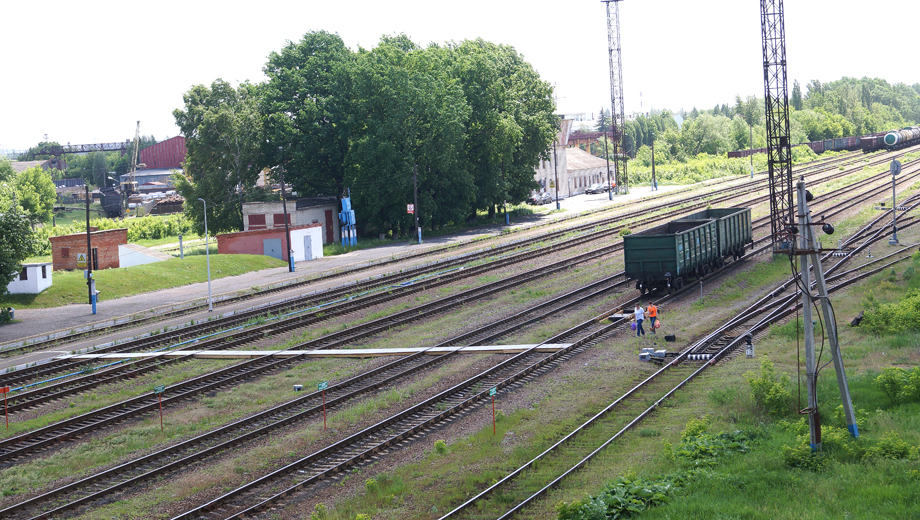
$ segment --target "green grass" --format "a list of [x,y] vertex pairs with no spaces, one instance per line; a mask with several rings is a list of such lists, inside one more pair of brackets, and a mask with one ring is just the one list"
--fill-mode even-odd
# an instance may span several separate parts
[[[175,258],[161,262],[124,268],[95,271],[94,276],[101,301],[207,281],[206,257],[200,254],[183,259]],[[57,307],[73,303],[86,303],[87,298],[86,281],[82,270],[58,271],[53,273],[53,285],[38,295],[0,295],[0,306],[11,306],[15,308],[42,308]],[[215,279],[270,268],[286,266],[286,262],[264,255],[211,255],[211,278]]]

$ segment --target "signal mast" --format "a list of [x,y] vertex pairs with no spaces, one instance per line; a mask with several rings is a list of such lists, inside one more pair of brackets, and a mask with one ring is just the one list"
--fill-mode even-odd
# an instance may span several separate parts
[[[807,407],[799,413],[808,414],[812,452],[821,449],[820,417],[818,413],[816,394],[817,369],[816,365],[814,329],[812,319],[812,306],[820,303],[848,428],[853,437],[858,437],[858,429],[842,361],[832,307],[829,298],[822,265],[818,256],[820,245],[815,235],[814,226],[808,205],[812,195],[805,189],[804,177],[796,183],[798,214],[794,213],[792,163],[789,123],[788,86],[787,81],[783,0],[760,0],[765,92],[765,107],[769,174],[771,229],[774,253],[801,257],[801,275],[799,287],[802,297],[806,359]],[[833,226],[824,223],[823,228],[827,234],[833,233]],[[817,294],[812,294],[811,281],[814,275]]]

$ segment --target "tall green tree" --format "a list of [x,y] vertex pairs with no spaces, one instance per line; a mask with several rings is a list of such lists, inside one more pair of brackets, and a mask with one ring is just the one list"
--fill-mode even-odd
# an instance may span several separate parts
[[749,131],[748,137],[742,147],[749,148],[753,148],[753,127],[760,122],[762,113],[762,104],[753,96],[749,96],[744,100],[741,99],[740,95],[736,95],[735,102],[735,113],[741,117],[744,122],[748,125]]
[[430,228],[461,220],[468,214],[473,194],[473,181],[462,160],[465,126],[469,113],[462,91],[446,73],[444,50],[433,46],[425,50],[417,47],[406,36],[384,37],[375,49],[358,53],[353,69],[351,106],[353,126],[349,131],[350,144],[345,161],[345,184],[354,188],[352,193],[359,224],[367,231],[404,231],[414,227],[414,218],[406,213],[406,205],[414,200],[413,168],[417,173],[420,224]]
[[263,70],[269,79],[263,90],[263,98],[260,106],[265,122],[265,146],[260,164],[268,168],[283,164],[287,172],[286,180],[300,193],[308,195],[340,195],[344,188],[345,160],[349,147],[349,132],[352,127],[361,125],[361,121],[350,121],[351,100],[350,81],[355,57],[338,35],[322,31],[308,32],[298,43],[289,42],[280,52],[272,52]]
[[199,197],[207,202],[208,231],[214,233],[242,230],[242,204],[250,192],[254,191],[259,174],[264,133],[259,105],[260,100],[258,87],[245,82],[236,88],[219,78],[209,88],[203,85],[195,85],[183,96],[185,108],[174,110],[173,114],[177,124],[186,138],[187,153],[184,172],[176,175],[176,189],[186,200],[184,211],[199,233],[204,232],[204,218]]
[[452,55],[452,75],[460,85],[471,111],[467,128],[464,158],[473,177],[475,188],[472,210],[487,210],[491,213],[505,198],[522,201],[538,184],[534,181],[534,170],[549,149],[557,131],[558,123],[551,88],[513,47],[476,39],[447,45]]
[[37,224],[51,221],[56,194],[54,184],[49,173],[45,171],[38,165],[18,173],[13,180],[13,188],[16,194],[16,201],[33,227]]
[[7,286],[22,269],[22,262],[34,253],[35,247],[33,240],[33,233],[30,227],[29,221],[16,205],[11,205],[7,207],[0,208],[0,286],[4,295],[7,291]]

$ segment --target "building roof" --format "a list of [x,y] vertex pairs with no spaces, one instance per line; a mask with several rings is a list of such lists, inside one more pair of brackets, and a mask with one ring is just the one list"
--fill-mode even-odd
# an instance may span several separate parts
[[581,170],[585,169],[603,167],[607,167],[607,161],[601,158],[595,156],[578,148],[567,148],[567,167],[569,171]]
[[15,172],[19,173],[27,169],[34,167],[39,166],[44,168],[46,164],[49,160],[45,160],[31,161],[14,161],[10,163]]

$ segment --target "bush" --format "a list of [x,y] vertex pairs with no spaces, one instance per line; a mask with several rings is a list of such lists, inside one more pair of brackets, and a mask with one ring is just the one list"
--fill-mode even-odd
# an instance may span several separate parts
[[920,331],[920,291],[911,288],[905,295],[901,301],[892,303],[878,304],[870,293],[864,301],[864,317],[860,325],[868,330],[877,334],[894,334],[911,331]]
[[440,455],[444,455],[448,453],[448,448],[444,440],[437,440],[434,445],[434,452]]
[[557,505],[557,520],[598,520],[624,518],[631,516],[648,508],[667,502],[670,495],[682,486],[683,482],[679,479],[668,477],[653,480],[631,477],[619,477],[615,482],[608,483],[600,494],[594,497],[588,496],[581,500],[575,501],[568,504],[564,502]]
[[876,379],[876,386],[892,400],[898,402],[913,402],[920,401],[920,367],[916,367],[910,371],[897,367],[887,367],[883,371]]
[[863,457],[864,460],[887,459],[898,460],[896,459],[916,460],[920,459],[920,446],[913,446],[902,440],[898,434],[894,432],[890,432],[877,442],[876,446],[867,449]]
[[624,236],[629,235],[632,233],[630,229],[628,228],[623,228],[619,233],[620,237]]
[[793,447],[787,446],[783,446],[783,456],[785,464],[790,467],[800,469],[812,471],[819,471],[827,467],[831,461],[822,453],[812,451],[809,445],[807,442]]
[[759,375],[749,372],[744,375],[752,390],[752,395],[756,403],[770,416],[781,417],[789,414],[793,408],[793,399],[789,388],[791,384],[789,376],[784,373],[778,379],[775,373],[774,366],[768,359],[764,358],[761,363],[761,370]]

